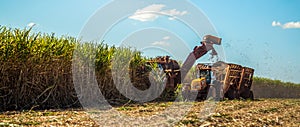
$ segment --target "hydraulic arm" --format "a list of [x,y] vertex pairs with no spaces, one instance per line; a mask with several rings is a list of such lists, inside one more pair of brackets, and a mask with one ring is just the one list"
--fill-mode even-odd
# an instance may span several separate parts
[[[194,64],[196,60],[205,55],[207,52],[212,51],[212,55],[217,55],[217,53],[214,48],[213,45],[215,44],[220,45],[222,39],[211,35],[208,35],[204,36],[202,41],[201,42],[202,45],[200,46],[196,46],[186,59],[180,70],[181,74],[181,79],[186,79],[185,78],[188,72]],[[183,81],[185,80],[181,80]]]

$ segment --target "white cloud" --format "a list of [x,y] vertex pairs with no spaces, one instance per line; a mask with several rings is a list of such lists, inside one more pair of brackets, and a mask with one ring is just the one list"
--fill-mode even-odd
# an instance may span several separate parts
[[143,22],[148,21],[152,21],[158,18],[158,15],[154,13],[145,13],[148,12],[160,12],[165,5],[159,4],[154,4],[149,6],[148,6],[142,9],[137,10],[134,14],[135,15],[130,16],[129,18],[131,19],[138,20]]
[[152,43],[152,45],[159,46],[170,46],[170,43],[166,41],[171,39],[171,37],[170,36],[166,36],[164,37],[163,37],[161,41],[156,41]]
[[175,20],[175,17],[170,17],[167,19],[171,20]]
[[175,9],[171,9],[173,10],[168,10],[161,12],[164,14],[170,15],[173,16],[179,15],[177,16],[182,16],[188,13],[186,12],[188,11],[183,11],[181,12]]
[[281,23],[279,22],[273,21],[272,24],[273,27],[277,26],[281,26]]
[[155,41],[157,42],[153,42],[152,45],[161,46],[170,46],[170,43],[163,41]]
[[168,10],[164,10],[162,9],[166,6],[162,4],[153,4],[141,9],[139,9],[131,16],[128,18],[144,22],[149,21],[153,21],[159,17],[161,13],[162,14],[172,16],[172,17],[168,19],[173,20],[177,16],[182,16],[188,13],[187,11],[179,11],[175,9]]
[[131,19],[138,20],[144,22],[149,21],[153,21],[159,17],[155,14],[151,14],[147,13],[148,14],[133,14],[135,15],[128,17]]
[[164,9],[165,5],[161,4],[153,4],[151,5],[150,5],[142,9],[137,10],[137,12],[144,12],[151,11],[158,12],[162,10],[163,7]]
[[163,37],[163,40],[169,40],[170,38],[170,36],[167,36]]
[[300,28],[300,22],[289,22],[285,24],[282,26],[282,28],[287,29],[296,28]]
[[300,28],[300,22],[288,22],[284,24],[282,24],[279,22],[273,21],[272,24],[273,27],[277,27],[278,26],[284,28],[282,29],[287,29]]
[[37,24],[33,22],[29,22],[31,23],[27,24],[28,28],[29,26],[30,28],[35,26]]

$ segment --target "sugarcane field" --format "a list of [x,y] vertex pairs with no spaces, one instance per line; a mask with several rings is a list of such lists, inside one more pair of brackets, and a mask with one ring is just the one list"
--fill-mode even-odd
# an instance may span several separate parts
[[254,127],[258,126],[269,127],[269,126],[300,127],[300,63],[299,52],[300,28],[299,13],[295,13],[300,2],[295,0],[288,2],[281,0],[270,3],[259,1],[203,1],[189,0],[163,1],[155,0],[147,1],[143,0],[85,1],[30,1],[15,3],[8,1],[2,1],[0,7],[0,126],[11,127],[35,126],[40,127],[75,127],[130,126],[196,127],[239,126]]

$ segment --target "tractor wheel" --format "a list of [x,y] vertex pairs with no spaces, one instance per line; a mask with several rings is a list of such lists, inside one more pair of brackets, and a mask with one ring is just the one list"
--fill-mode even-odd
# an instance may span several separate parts
[[253,93],[254,92],[250,90],[246,90],[244,91],[239,95],[244,99],[248,99],[253,100],[254,98]]
[[253,91],[250,91],[250,96],[248,97],[252,100],[254,100],[254,96]]
[[231,88],[229,88],[225,95],[225,97],[229,99],[230,100],[236,99],[235,98],[235,91]]
[[234,93],[235,100],[236,99],[238,99],[239,101],[240,97],[239,91],[235,90]]
[[198,98],[200,101],[206,100],[207,96],[207,93],[199,93]]

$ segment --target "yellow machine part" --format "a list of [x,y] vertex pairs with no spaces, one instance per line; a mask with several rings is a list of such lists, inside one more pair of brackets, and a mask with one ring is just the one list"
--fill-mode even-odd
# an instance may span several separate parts
[[196,78],[198,79],[194,79],[191,84],[191,90],[195,90],[199,91],[204,89],[207,85],[206,83],[206,79],[204,78]]

